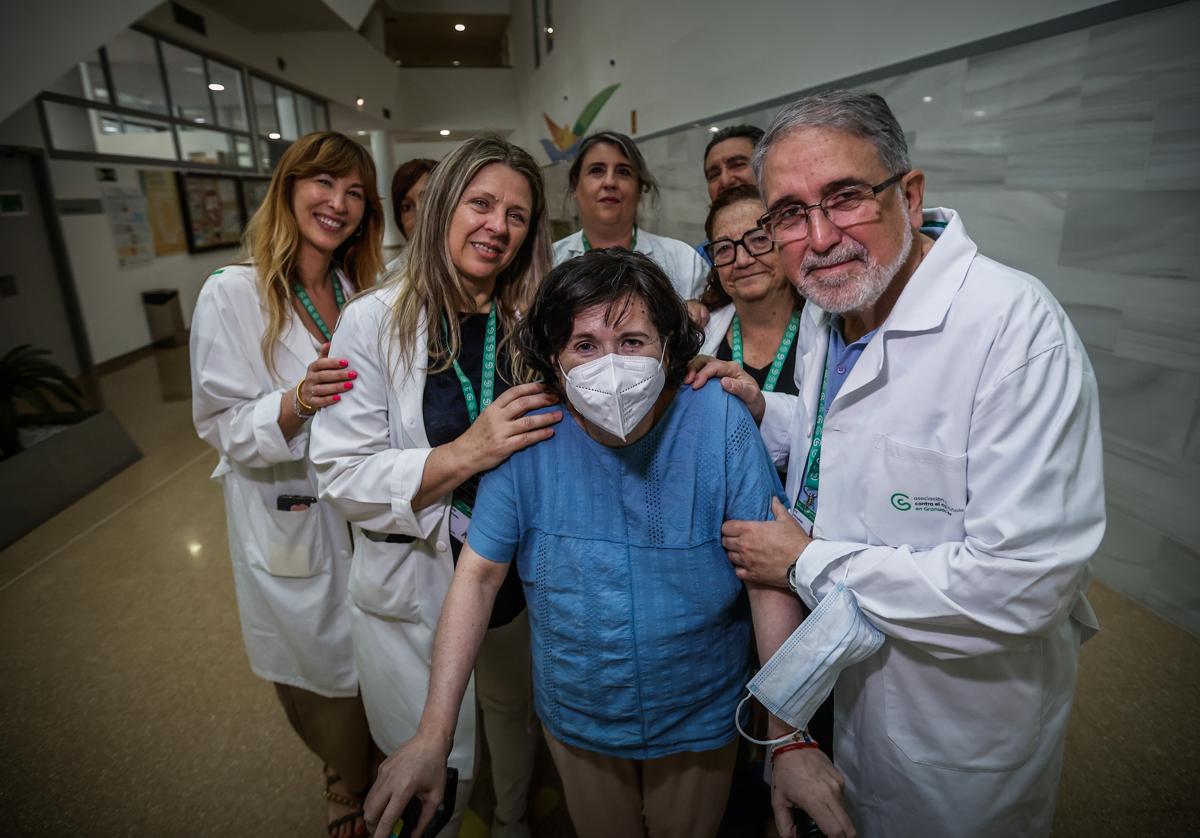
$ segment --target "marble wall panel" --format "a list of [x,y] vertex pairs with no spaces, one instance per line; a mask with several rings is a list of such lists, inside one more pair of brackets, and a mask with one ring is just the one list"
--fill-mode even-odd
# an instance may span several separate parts
[[1136,294],[1131,293],[1125,303],[1120,322],[1120,335],[1115,351],[1118,355],[1172,369],[1200,373],[1200,341],[1197,337],[1197,327],[1200,322],[1200,283],[1142,277]]
[[[1154,133],[1146,170],[1146,188],[1152,190],[1200,189],[1200,95],[1192,98],[1170,98],[1159,103],[1154,123]],[[1195,74],[1200,79],[1200,71]]]
[[1154,131],[1155,102],[1143,102],[1126,105],[1104,105],[1081,109],[1078,113],[1065,113],[1045,116],[1020,128],[1012,127],[1006,135],[1010,153],[1005,182],[1013,188],[1098,189],[1142,189]]
[[1200,279],[1200,237],[1196,233],[1200,215],[1200,191],[1112,191],[1072,191],[1068,200],[1067,219],[1062,242],[1061,263],[1068,266],[1085,267],[1116,273],[1182,279]]
[[927,171],[926,206],[948,206],[958,211],[968,234],[976,243],[981,253],[1003,263],[1043,278],[1056,271],[1067,206],[1067,193],[1059,191],[1016,190],[1008,189],[967,189],[957,185],[950,187]]
[[967,70],[967,59],[962,59],[871,83],[864,86],[884,97],[902,125],[919,131],[934,130],[954,127],[960,125],[963,106],[963,85]]
[[1085,104],[1103,102],[1112,104],[1135,103],[1177,97],[1189,90],[1194,92],[1200,81],[1200,53],[1196,48],[1196,36],[1200,29],[1200,5],[1189,1],[1130,19],[1118,20],[1091,28],[1084,71],[1085,77],[1083,92]]
[[973,57],[967,61],[962,106],[964,120],[972,118],[1005,125],[1026,125],[1032,121],[1048,118],[1060,120],[1074,116],[1079,111],[1084,75],[1084,61],[1088,52],[1089,32],[1081,30]]
[[1126,593],[1144,601],[1154,584],[1154,562],[1165,539],[1153,526],[1118,509],[1109,509],[1104,538],[1092,562],[1093,571],[1097,576]]
[[1200,635],[1200,552],[1169,538],[1163,540],[1159,553],[1153,564],[1152,586],[1144,600],[1150,607],[1170,620]]
[[[1190,546],[1200,545],[1200,516],[1195,513],[1200,507],[1200,467],[1182,460],[1164,460],[1155,450],[1128,443],[1111,435],[1105,437],[1104,467],[1108,512],[1119,511],[1139,519],[1163,535]],[[1113,406],[1101,400],[1102,424]]]
[[1200,378],[1197,374],[1171,369],[1098,350],[1089,352],[1099,385],[1102,409],[1102,426],[1107,438],[1114,438],[1140,446],[1165,460],[1181,460],[1200,407]]

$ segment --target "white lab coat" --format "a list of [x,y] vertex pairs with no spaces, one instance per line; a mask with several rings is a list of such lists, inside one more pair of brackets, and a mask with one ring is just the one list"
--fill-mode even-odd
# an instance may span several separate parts
[[[710,266],[692,246],[679,240],[652,234],[638,227],[635,252],[645,254],[661,267],[682,299],[698,299],[704,290],[709,276]],[[582,239],[583,231],[581,230],[553,243],[554,262],[556,266],[585,252]]]
[[[422,409],[427,360],[427,333],[423,322],[414,337],[412,364],[405,364],[391,318],[398,287],[394,284],[377,288],[354,300],[344,309],[332,342],[331,356],[347,358],[359,374],[354,389],[332,410],[323,410],[313,422],[310,455],[317,471],[320,497],[356,526],[355,546],[349,581],[354,645],[363,699],[374,739],[389,754],[415,734],[428,690],[434,633],[454,571],[448,524],[449,496],[418,511],[412,508],[431,449],[426,435]],[[473,676],[462,704],[449,764],[459,770],[462,781],[473,777],[475,709]],[[404,543],[377,542],[362,535],[362,531],[405,537]]]
[[[278,377],[270,375],[260,349],[267,326],[267,313],[260,302],[255,269],[236,264],[215,273],[205,281],[194,310],[191,331],[193,418],[197,433],[221,455],[213,477],[223,485],[236,593],[245,645],[253,671],[263,678],[332,697],[354,696],[357,690],[346,595],[350,561],[350,541],[346,524],[328,504],[318,503],[305,512],[277,511],[276,498],[284,494],[317,496],[315,474],[307,459],[309,436],[307,425],[290,440],[285,440],[277,423],[281,398],[288,400],[320,348],[293,311],[274,354]],[[348,297],[353,288],[339,276]]]
[[[936,208],[925,215],[948,223],[828,409],[824,432],[815,538],[795,566],[797,592],[811,608],[843,578],[867,617],[888,636],[880,652],[843,672],[835,688],[835,761],[846,776],[850,813],[864,836],[1024,836],[1046,834],[1050,828],[1075,677],[1078,645],[1099,627],[1083,593],[1105,522],[1100,428],[1095,378],[1081,341],[1060,307],[1038,280],[978,255],[955,212]],[[813,304],[806,306],[798,338],[796,374],[802,396],[790,418],[768,405],[764,435],[770,445],[781,422],[790,426],[792,462],[805,462],[826,358],[830,316]],[[790,469],[787,491],[794,502],[804,469]]]
[[711,312],[709,320],[704,330],[704,340],[699,354],[715,356],[723,340],[731,325],[736,312],[733,302]]

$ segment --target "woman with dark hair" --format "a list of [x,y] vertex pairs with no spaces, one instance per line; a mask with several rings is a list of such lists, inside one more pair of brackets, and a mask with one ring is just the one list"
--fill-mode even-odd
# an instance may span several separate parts
[[708,240],[703,247],[713,265],[707,286],[700,301],[712,312],[706,326],[701,353],[737,363],[756,381],[761,391],[794,399],[799,391],[795,378],[795,341],[804,301],[785,276],[775,244],[756,221],[766,211],[757,186],[739,185],[722,192],[711,206],[704,226]]
[[786,591],[742,587],[721,545],[721,522],[743,515],[764,520],[781,485],[745,406],[716,386],[693,390],[680,386],[702,339],[661,269],[647,257],[615,248],[587,254],[557,267],[546,279],[519,330],[525,361],[552,392],[565,397],[569,412],[550,439],[515,453],[484,477],[468,536],[439,622],[429,694],[416,736],[383,765],[364,809],[376,835],[384,835],[414,794],[423,801],[421,829],[440,798],[449,744],[490,605],[515,559],[526,594],[532,631],[535,708],[560,775],[576,832],[581,836],[715,835],[724,808],[735,754],[734,711],[748,673],[752,605],[756,629],[768,656],[789,632]]
[[419,206],[428,183],[430,174],[438,162],[427,158],[415,158],[399,165],[393,176],[391,184],[391,193],[394,219],[406,241],[412,239]]
[[329,505],[317,502],[316,475],[308,459],[311,417],[343,408],[352,397],[356,368],[329,352],[330,329],[346,300],[376,279],[381,269],[382,213],[373,161],[361,144],[333,131],[301,136],[280,158],[265,199],[245,230],[245,262],[218,270],[204,282],[192,319],[191,350],[194,425],[201,438],[216,449],[221,459],[213,476],[224,488],[235,591],[249,663],[255,673],[271,682],[295,732],[325,763],[328,833],[335,838],[364,834],[361,805],[374,757],[351,645],[349,609],[346,604],[351,543],[344,520]]
[[708,267],[698,252],[683,241],[655,235],[637,226],[637,214],[642,196],[648,194],[657,199],[658,185],[636,145],[628,136],[615,132],[597,132],[583,140],[568,173],[569,191],[577,203],[582,229],[554,243],[555,265],[594,249],[617,247],[644,254],[656,263],[667,276],[671,286],[683,300],[693,300],[699,297],[708,274]]

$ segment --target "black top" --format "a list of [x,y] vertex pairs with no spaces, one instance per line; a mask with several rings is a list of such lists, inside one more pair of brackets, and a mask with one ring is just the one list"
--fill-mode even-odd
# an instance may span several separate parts
[[[798,389],[795,382],[796,350],[798,340],[794,339],[784,362],[774,391],[791,395],[798,395]],[[743,361],[743,369],[752,376],[760,388],[763,387],[770,370],[770,364],[762,368],[753,367]],[[729,343],[729,338],[727,334],[719,344],[717,348],[716,357],[721,360],[732,361],[732,349]],[[779,474],[781,482],[786,485],[787,472],[780,469]]]
[[[798,389],[795,382],[796,348],[799,341],[794,339],[788,353],[776,384],[775,391],[791,395],[798,395]],[[770,362],[766,367],[760,368],[753,367],[743,361],[743,367],[755,380],[761,389],[764,385],[770,370]],[[716,357],[721,360],[732,361],[732,349],[729,343],[729,337],[725,336],[717,348]]]
[[[461,385],[455,369],[451,366],[440,372],[430,374],[427,378],[423,395],[423,412],[426,434],[431,447],[447,444],[463,434],[471,425]],[[480,397],[483,360],[483,348],[488,314],[459,314],[461,340],[458,361],[475,390],[476,398]],[[517,562],[512,562],[495,601],[489,627],[497,627],[511,622],[525,607],[525,600],[517,570]],[[497,398],[511,386],[504,378],[509,368],[507,352],[499,350],[493,398]],[[482,473],[470,478],[454,491],[454,498],[473,506]],[[454,561],[458,560],[463,544],[451,535],[451,545]],[[503,329],[498,323],[497,344],[503,340]]]

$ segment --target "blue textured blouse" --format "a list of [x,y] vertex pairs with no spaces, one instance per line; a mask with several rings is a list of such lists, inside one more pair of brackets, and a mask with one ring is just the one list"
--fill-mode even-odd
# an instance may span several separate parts
[[517,453],[483,479],[467,539],[472,548],[490,561],[507,562],[516,557],[530,612],[535,700],[537,715],[557,739],[577,747],[622,758],[643,759],[720,747],[735,737],[734,710],[745,686],[751,652],[749,609],[744,587],[734,574],[719,538],[724,520],[768,520],[772,493],[783,498],[778,478],[749,411],[713,381],[697,392],[683,387],[648,435],[628,446],[612,449],[591,439],[570,416],[564,418],[551,439]]

